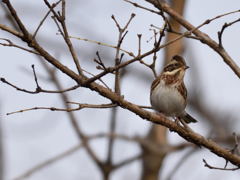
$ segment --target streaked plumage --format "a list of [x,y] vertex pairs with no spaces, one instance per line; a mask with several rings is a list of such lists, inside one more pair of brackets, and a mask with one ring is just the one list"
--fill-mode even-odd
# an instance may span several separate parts
[[167,116],[180,117],[184,119],[187,123],[191,122],[195,122],[197,121],[184,111],[185,110],[187,102],[187,91],[184,84],[184,80],[183,82],[185,72],[188,67],[185,62],[183,58],[177,55],[172,58],[172,59],[164,68],[162,73],[153,81],[151,88],[150,100],[152,106],[156,111],[161,112],[167,115]]

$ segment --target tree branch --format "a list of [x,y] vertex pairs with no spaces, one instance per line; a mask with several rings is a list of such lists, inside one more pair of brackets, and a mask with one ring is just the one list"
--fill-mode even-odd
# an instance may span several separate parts
[[[208,45],[210,47],[215,51],[222,57],[224,61],[233,71],[240,79],[240,69],[236,63],[234,61],[229,55],[224,48],[220,47],[219,44],[212,39],[206,34],[202,32],[195,27],[187,21],[180,15],[170,7],[167,3],[163,2],[161,2],[158,0],[145,0],[148,2],[154,5],[156,8],[161,9],[168,14],[184,27],[190,31],[198,37],[201,38],[201,42]],[[212,18],[212,20],[206,20],[202,25],[202,26],[211,22],[211,21],[221,17],[224,15],[222,15],[214,18]],[[240,12],[239,10],[228,13],[223,14],[226,15],[237,12]]]

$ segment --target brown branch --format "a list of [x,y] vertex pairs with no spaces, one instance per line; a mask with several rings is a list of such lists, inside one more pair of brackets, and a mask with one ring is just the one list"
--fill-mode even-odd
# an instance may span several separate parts
[[[174,30],[166,28],[168,29],[165,30],[169,33],[172,33],[178,35],[182,35],[182,32],[178,32]],[[187,35],[184,37],[188,38],[201,41],[201,38],[199,37],[197,37],[193,35]],[[155,28],[157,27],[155,26],[154,26]]]
[[4,46],[13,47],[26,51],[30,53],[32,53],[36,55],[41,55],[39,53],[34,51],[30,49],[28,49],[24,47],[17,45],[10,40],[5,38],[0,38],[0,40],[6,41],[8,43],[0,43],[0,45]]
[[99,69],[104,70],[106,71],[107,69],[101,58],[101,57],[98,51],[97,50],[96,55],[98,59],[94,59],[94,63],[95,62],[99,65],[95,68]]
[[[106,164],[112,166],[113,153],[114,149],[114,145],[115,139],[111,136],[109,136],[108,141],[108,146],[107,153]],[[111,114],[109,128],[109,133],[114,134],[116,130],[116,128],[117,114],[118,110],[117,107],[116,107],[111,110]],[[110,174],[110,171],[109,172]]]
[[[97,44],[98,45],[104,46],[116,49],[118,47],[113,45],[112,45],[98,41],[93,40],[79,37],[72,36],[68,36],[73,39],[80,40],[88,42]],[[120,47],[120,51],[124,52],[125,53],[132,57],[135,57],[133,53],[121,48]]]
[[161,9],[168,14],[179,23],[184,27],[190,31],[195,35],[200,38],[202,43],[206,44],[219,54],[227,65],[231,68],[234,73],[240,78],[240,69],[236,63],[234,61],[229,55],[224,48],[219,47],[219,44],[212,39],[206,34],[197,29],[199,29],[201,27],[207,24],[208,24],[214,20],[233,13],[240,12],[240,10],[235,11],[214,17],[214,18],[206,20],[206,21],[199,26],[198,27],[198,28],[195,27],[187,21],[179,14],[175,11],[165,2],[160,2],[157,0],[145,0],[148,2],[154,5],[156,8]]
[[45,110],[56,111],[60,111],[69,112],[76,111],[86,108],[93,108],[100,109],[116,107],[116,104],[101,104],[97,105],[93,104],[83,104],[71,102],[67,102],[70,104],[76,104],[79,106],[76,108],[64,108],[48,107],[36,107],[24,109],[8,113],[5,115],[11,115],[13,114],[25,112],[35,110]]
[[118,65],[113,67],[109,67],[104,71],[98,74],[93,77],[86,80],[83,84],[83,86],[87,86],[89,84],[106,75],[106,74],[115,72],[117,70],[127,66],[148,56],[155,52],[156,52],[165,47],[177,41],[185,36],[192,33],[190,32],[192,31],[188,31],[186,32],[174,39],[164,44],[157,47],[155,47],[151,50],[139,56],[137,56],[132,59],[122,63]]
[[[113,92],[106,88],[95,83],[90,83],[87,87],[96,92],[109,99],[113,102],[118,104],[120,106],[136,114],[142,118],[157,124],[160,124],[168,128],[172,131],[176,132],[182,137],[188,141],[200,146],[203,146],[210,150],[217,155],[224,158],[229,160],[232,164],[239,165],[240,163],[240,157],[231,153],[227,150],[221,147],[214,142],[210,140],[206,139],[202,136],[194,132],[190,132],[179,126],[170,120],[169,120],[165,117],[161,115],[149,112],[140,108],[140,107],[125,100],[120,96],[118,96]],[[84,77],[77,74],[76,74],[65,66],[64,66],[39,46],[38,44],[34,43],[34,48],[41,53],[48,62],[76,81],[77,83],[87,85],[83,84],[88,80]]]
[[[198,29],[207,24],[208,24],[213,21],[224,16],[238,12],[240,11],[238,10],[236,11],[234,11],[217,16],[211,19],[209,19],[205,21],[201,24],[196,27],[194,27],[189,23],[187,21],[187,25],[190,24],[190,26],[189,31],[182,33],[177,37],[172,40],[169,41],[164,44],[157,47],[155,47],[151,50],[139,56],[137,56],[132,59],[118,65],[119,66],[111,67],[107,68],[106,70],[100,73],[94,77],[87,80],[85,83],[88,84],[104,76],[109,73],[113,73],[113,72],[130,64],[140,60],[152,54],[153,53],[158,51],[163,48],[172,44],[177,41],[192,34],[193,33],[199,32],[199,30]],[[229,63],[232,69],[233,68],[238,69],[238,67],[225,51],[226,50],[222,50],[220,54],[222,57],[223,55],[225,59],[229,60],[228,64]],[[209,37],[207,35],[201,32],[202,35],[197,36],[197,40],[198,39],[202,41],[204,39],[202,38],[206,36]],[[209,40],[210,44],[214,44],[213,41],[214,40]],[[185,21],[183,18],[174,11],[174,13],[181,17],[182,20]],[[213,47],[217,48],[218,46],[219,45],[215,43],[216,46]],[[240,74],[240,69],[239,71],[239,76]],[[238,72],[235,72],[234,70],[234,72],[238,74]],[[171,11],[173,11],[172,8]],[[174,15],[173,18],[175,17]],[[150,1],[152,0],[148,0]]]
[[35,89],[41,89],[39,85],[38,80],[35,69],[35,67],[36,66],[32,65],[33,75],[34,73],[34,78],[37,88]]
[[[108,88],[110,87],[100,78],[98,79],[106,88],[110,89],[112,88]],[[82,71],[94,77],[95,75],[83,69],[82,70]],[[78,84],[78,86],[79,86],[79,85]]]
[[[160,29],[159,30],[159,38],[157,38],[158,33],[154,30],[153,29],[154,33],[154,40],[155,40],[154,44],[155,48],[159,47],[162,40],[165,35],[165,31],[167,27],[167,22],[165,21],[162,28]],[[153,60],[151,64],[149,64],[145,63],[142,59],[138,61],[142,64],[151,69],[151,71],[152,71],[155,78],[157,77],[157,75],[155,67],[156,62],[157,58],[157,51],[153,52]]]
[[216,167],[209,165],[205,159],[203,159],[204,165],[204,166],[209,168],[210,169],[221,170],[232,171],[239,170],[240,168],[240,167],[230,168],[223,167],[225,168]]
[[41,21],[40,22],[38,26],[33,34],[33,38],[35,38],[39,30],[43,24],[45,20],[46,20],[48,16],[51,12],[51,10],[55,8],[62,0],[60,0],[57,2],[52,4],[51,9],[50,7],[50,11],[49,9],[48,11]]
[[159,14],[161,13],[158,11],[156,11],[152,9],[147,8],[138,4],[128,0],[124,0],[124,1],[129,3],[138,8],[140,8],[144,10],[148,11],[152,13],[160,15]]
[[222,40],[222,36],[225,29],[240,21],[240,18],[238,18],[238,19],[232,22],[228,23],[226,23],[222,26],[221,31],[218,32],[218,35],[219,45],[222,49],[223,47]]
[[[131,64],[137,61],[139,61],[145,57],[146,57],[154,53],[155,52],[159,51],[161,49],[166,47],[185,37],[189,35],[194,32],[201,27],[206,24],[206,22],[190,30],[183,33],[177,37],[172,40],[169,41],[162,45],[156,46],[151,50],[139,56],[137,56],[132,59],[122,63],[116,66],[112,67],[110,67],[106,68],[106,70],[93,77],[86,80],[83,84],[85,84],[82,86],[85,86],[104,76],[109,73],[113,73],[115,71]],[[201,39],[202,41],[202,38]]]
[[[81,129],[78,123],[77,118],[73,112],[68,112],[67,114],[71,123],[72,127],[80,141],[85,145],[85,148],[87,152],[91,159],[95,162],[98,167],[102,167],[102,163],[95,152],[94,152],[90,146],[87,141],[87,137]],[[56,74],[56,70],[49,67],[46,61],[42,61],[42,59],[40,59],[41,64],[42,64],[49,74],[51,79],[54,83],[58,90],[62,90],[63,89],[61,83]],[[60,96],[64,104],[66,109],[69,109],[70,107],[69,98],[67,94],[63,93],[61,93]]]
[[133,162],[142,158],[142,154],[141,153],[132,157],[122,161],[122,162],[119,163],[114,165],[113,168],[115,170],[120,168]]
[[141,42],[142,34],[137,34],[138,38],[138,52],[137,56],[140,56],[141,54]]
[[[117,46],[116,45],[115,62],[115,66],[119,65],[121,61],[121,57],[122,58],[120,54],[121,45],[126,35],[128,26],[134,17],[136,15],[132,13],[128,21],[124,27],[122,28],[117,21],[114,16],[114,15],[111,16],[115,23],[117,27],[119,32]],[[111,166],[112,166],[112,162],[114,146],[114,139],[111,137],[109,137],[109,143],[108,147],[107,156],[106,165]],[[116,130],[117,113],[118,111],[117,107],[116,107],[112,109],[110,123],[110,128],[109,130],[111,134],[114,134]],[[120,96],[121,95],[120,86],[121,75],[119,70],[116,70],[115,74],[114,91],[116,94]],[[109,176],[109,173],[112,171],[106,171],[105,173],[105,177]],[[99,58],[102,63],[100,56]]]
[[80,87],[80,85],[76,85],[66,89],[62,90],[50,90],[42,89],[38,84],[37,86],[35,90],[36,91],[25,90],[27,89],[21,88],[11,83],[4,78],[0,78],[0,80],[1,82],[6,84],[10,86],[19,91],[20,91],[31,94],[46,93],[62,93],[74,90]]
[[[2,0],[3,3],[5,3],[12,16],[17,24],[19,28],[22,32],[25,39],[25,40],[29,41],[31,38],[29,37],[29,33],[20,19],[17,14],[17,13],[13,7],[9,0]],[[23,38],[22,39],[23,41]]]
[[22,38],[23,36],[23,34],[22,33],[15,30],[5,25],[1,24],[0,25],[0,29],[9,33],[17,37]]
[[[65,41],[71,54],[77,69],[79,74],[81,75],[82,73],[82,71],[77,54],[70,39],[66,25],[65,20],[66,20],[65,13],[65,4],[66,6],[65,0],[62,0],[62,15],[58,15],[54,10],[50,4],[47,0],[44,0],[45,3],[49,9],[54,15],[54,16],[58,21],[61,25],[62,29],[63,32],[61,33],[63,36],[63,38]],[[60,31],[60,28],[59,29]]]

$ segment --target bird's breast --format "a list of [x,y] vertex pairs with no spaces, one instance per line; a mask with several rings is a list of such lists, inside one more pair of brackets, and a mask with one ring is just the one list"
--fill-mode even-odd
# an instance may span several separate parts
[[167,115],[172,116],[177,116],[181,114],[184,110],[186,106],[186,102],[185,100],[179,92],[176,86],[167,86],[162,82],[160,82],[154,89],[151,94],[150,97],[151,104],[154,109]]

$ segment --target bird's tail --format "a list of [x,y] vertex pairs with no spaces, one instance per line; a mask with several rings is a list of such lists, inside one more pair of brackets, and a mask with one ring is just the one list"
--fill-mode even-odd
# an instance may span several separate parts
[[181,118],[187,123],[192,123],[190,122],[195,123],[197,122],[197,120],[187,113],[186,114],[186,115],[182,117]]

